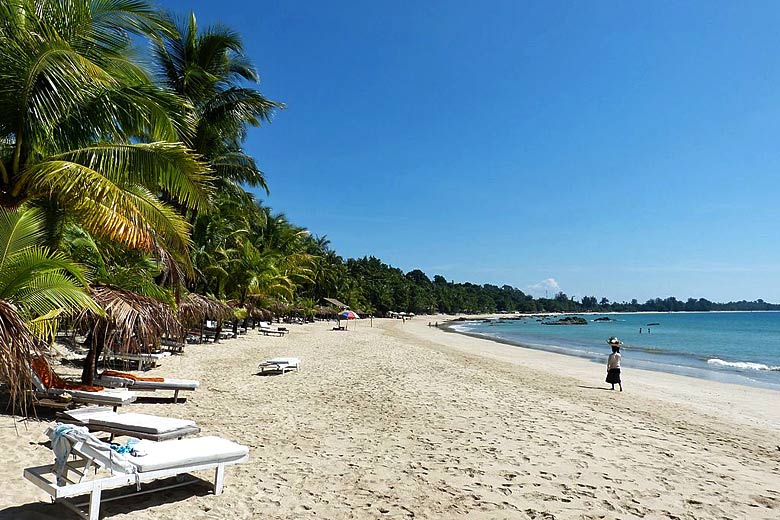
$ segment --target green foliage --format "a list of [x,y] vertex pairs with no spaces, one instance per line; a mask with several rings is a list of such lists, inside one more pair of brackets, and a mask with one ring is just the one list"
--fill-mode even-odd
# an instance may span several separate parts
[[40,245],[44,237],[42,215],[34,209],[24,209],[14,212],[0,209],[0,298],[14,305],[22,318],[32,324],[37,324],[40,331],[45,321],[84,309],[100,312],[86,291],[88,280],[83,268],[60,252],[54,252]]
[[[76,220],[91,233],[135,249],[151,250],[160,246],[177,253],[186,262],[189,243],[189,227],[183,217],[156,196],[160,194],[186,208],[202,208],[209,195],[207,169],[184,145],[175,141],[185,129],[181,119],[187,108],[179,99],[160,87],[135,59],[132,34],[153,37],[172,31],[168,20],[143,0],[94,1],[66,0],[8,0],[0,3],[0,55],[4,56],[0,74],[0,190],[0,205],[11,209],[22,203],[52,208],[52,198],[59,211],[47,214],[49,219]],[[62,224],[50,220],[46,226],[56,227]]]

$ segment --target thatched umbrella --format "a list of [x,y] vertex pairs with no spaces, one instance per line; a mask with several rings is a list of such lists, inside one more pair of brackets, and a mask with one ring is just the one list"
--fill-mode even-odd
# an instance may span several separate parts
[[270,308],[273,303],[267,296],[257,294],[257,295],[248,295],[246,304],[249,316],[253,321],[272,321],[274,316]]
[[282,316],[291,312],[292,306],[284,302],[280,301],[276,301],[269,306],[269,307],[273,314],[277,316]]
[[82,311],[75,320],[75,328],[89,337],[90,347],[82,374],[82,383],[93,384],[98,358],[107,344],[114,351],[129,353],[149,352],[158,345],[162,335],[177,337],[181,336],[181,325],[170,306],[156,299],[129,291],[112,287],[98,285],[90,288],[90,294],[95,302],[103,309],[105,314],[101,316],[89,310]]
[[0,298],[0,382],[5,383],[10,399],[12,411],[20,410],[24,416],[27,412],[28,398],[28,392],[32,387],[30,364],[34,358],[42,356],[44,351],[44,343],[31,332],[12,304]]
[[188,328],[193,327],[198,327],[200,332],[200,341],[203,342],[204,326],[206,320],[214,320],[220,322],[233,316],[233,311],[230,306],[216,299],[194,293],[189,293],[182,299],[178,309],[178,317],[184,328],[182,332],[182,338],[183,340]]

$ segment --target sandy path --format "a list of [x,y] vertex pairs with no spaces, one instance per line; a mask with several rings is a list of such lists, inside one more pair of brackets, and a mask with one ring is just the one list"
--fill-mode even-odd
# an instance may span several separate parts
[[[557,376],[524,366],[536,353],[428,329],[421,320],[405,323],[375,319],[373,329],[364,320],[348,332],[332,332],[325,323],[294,328],[286,338],[249,337],[222,345],[189,347],[185,355],[167,361],[159,374],[200,379],[203,387],[184,404],[139,404],[132,410],[196,419],[205,433],[222,435],[250,446],[250,463],[228,469],[224,496],[209,496],[205,488],[184,490],[106,505],[103,517],[121,519],[269,518],[274,519],[327,518],[541,518],[686,518],[777,519],[780,515],[780,435],[772,425],[777,401],[774,393],[728,386],[706,387],[705,395],[757,401],[755,412],[738,421],[714,417],[703,412],[718,409],[713,402],[694,403],[684,395],[704,383],[677,377],[680,388],[668,400],[648,382],[637,383],[644,391],[609,392],[575,377]],[[21,469],[28,465],[49,462],[51,452],[37,445],[45,425],[32,422],[16,436],[10,418],[1,416],[0,435],[6,451],[0,469],[0,519],[63,518],[65,509],[41,503],[47,497],[21,478]],[[257,361],[276,355],[296,355],[303,359],[302,372],[279,376],[253,376]],[[576,374],[587,367],[565,357],[562,372]]]

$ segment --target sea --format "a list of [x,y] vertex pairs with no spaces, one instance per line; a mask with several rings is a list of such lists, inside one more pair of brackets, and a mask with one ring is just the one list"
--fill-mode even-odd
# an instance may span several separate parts
[[624,344],[621,350],[623,357],[622,364],[625,369],[636,368],[666,372],[725,382],[780,390],[780,312],[677,312],[673,313],[636,313],[570,314],[588,320],[586,325],[545,325],[544,322],[555,321],[561,317],[525,317],[520,319],[510,316],[492,319],[455,322],[450,328],[455,331],[483,337],[519,346],[569,355],[604,363],[610,351],[607,341],[611,336],[618,337]]

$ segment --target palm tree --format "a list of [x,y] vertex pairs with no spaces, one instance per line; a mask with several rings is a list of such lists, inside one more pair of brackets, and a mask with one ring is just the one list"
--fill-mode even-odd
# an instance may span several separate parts
[[186,21],[171,22],[176,28],[155,41],[155,52],[160,76],[164,85],[179,95],[185,103],[193,107],[193,124],[187,127],[183,137],[184,142],[203,157],[215,172],[215,184],[218,190],[248,202],[243,184],[268,190],[265,178],[252,157],[240,149],[248,126],[259,126],[263,122],[270,122],[273,112],[284,107],[283,103],[270,100],[256,90],[240,86],[242,82],[258,83],[259,77],[252,64],[243,54],[243,45],[239,35],[226,27],[212,26],[199,32],[195,16],[192,12]]
[[26,390],[31,388],[29,364],[33,358],[42,355],[45,345],[43,337],[51,338],[56,330],[57,320],[63,316],[72,315],[84,309],[100,315],[101,310],[86,292],[87,279],[81,266],[70,261],[61,253],[51,251],[40,244],[45,235],[43,228],[44,219],[40,212],[33,209],[25,209],[15,212],[0,209],[0,380],[6,383],[14,410],[20,406],[22,413],[26,413]]
[[101,312],[87,293],[88,281],[83,268],[70,260],[62,252],[53,252],[41,245],[44,235],[44,219],[40,212],[34,209],[25,209],[15,212],[0,209],[0,298],[12,304],[30,327],[40,332],[51,331],[50,322],[62,314],[66,315],[85,309]]
[[72,218],[94,235],[122,243],[129,247],[150,251],[159,246],[186,255],[190,243],[188,223],[171,207],[159,200],[160,193],[184,207],[203,207],[209,196],[207,167],[181,143],[174,142],[186,131],[180,122],[187,108],[179,98],[154,85],[151,76],[133,60],[133,35],[161,34],[171,30],[166,20],[144,0],[89,1],[85,0],[4,0],[0,5],[0,55],[4,56],[0,76],[0,206],[12,208],[26,202],[44,208],[51,240],[56,244],[63,220]]

